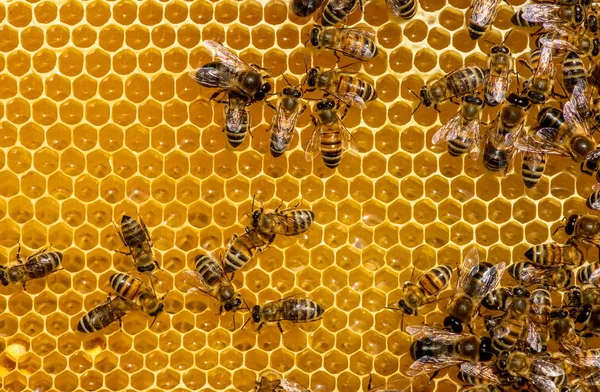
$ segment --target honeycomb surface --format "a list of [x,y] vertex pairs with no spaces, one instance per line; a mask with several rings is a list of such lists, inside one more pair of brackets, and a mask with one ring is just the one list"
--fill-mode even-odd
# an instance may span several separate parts
[[[400,314],[382,308],[400,298],[402,281],[437,264],[458,265],[466,248],[476,245],[492,263],[523,260],[526,248],[552,238],[552,224],[571,212],[586,212],[585,201],[594,181],[569,160],[551,158],[539,186],[526,190],[518,170],[504,179],[487,172],[479,162],[449,156],[442,147],[431,146],[431,136],[457,109],[450,103],[441,106],[441,113],[422,107],[412,116],[416,102],[410,91],[466,62],[484,64],[491,45],[510,30],[511,8],[503,4],[492,30],[477,43],[470,40],[464,22],[469,0],[421,0],[418,15],[409,22],[389,17],[383,0],[373,0],[347,21],[374,28],[381,54],[362,69],[374,83],[380,98],[364,111],[352,110],[344,121],[359,143],[359,154],[345,154],[337,171],[327,169],[319,159],[307,164],[302,152],[313,130],[309,110],[301,116],[291,151],[276,159],[270,156],[268,126],[273,112],[263,104],[252,105],[252,133],[238,149],[230,148],[222,131],[222,106],[206,102],[212,92],[197,85],[186,73],[213,59],[201,43],[205,39],[219,40],[249,62],[268,68],[271,75],[287,74],[299,82],[305,71],[305,59],[326,68],[336,66],[333,54],[303,47],[313,20],[290,15],[284,0],[205,1],[57,0],[0,2],[0,243],[2,264],[13,263],[19,241],[26,256],[49,244],[64,253],[63,270],[22,287],[0,288],[0,381],[4,391],[145,390],[251,390],[259,373],[270,368],[316,391],[365,391],[371,373],[375,385],[398,380],[399,389],[456,391],[455,372],[431,382],[421,376],[411,383],[402,374],[410,364],[408,336],[400,331]],[[284,335],[270,325],[257,334],[252,324],[239,329],[248,313],[237,313],[235,333],[231,314],[217,315],[218,307],[210,297],[189,294],[181,276],[200,249],[213,250],[226,245],[233,234],[243,232],[253,196],[270,208],[300,200],[316,212],[316,225],[304,238],[280,238],[235,276],[235,283],[250,305],[304,292],[327,309],[321,322],[284,326]],[[114,271],[132,271],[131,258],[112,252],[121,245],[110,220],[140,213],[150,230],[161,267],[157,292],[168,293],[165,307],[174,314],[162,314],[150,330],[151,319],[134,312],[103,332],[83,336],[75,331],[78,319],[110,294],[108,278]],[[525,58],[529,43],[527,32],[514,31],[506,42],[517,58]],[[442,314],[433,303],[417,317],[405,317],[404,323],[441,322]],[[286,84],[278,77],[276,92]]]

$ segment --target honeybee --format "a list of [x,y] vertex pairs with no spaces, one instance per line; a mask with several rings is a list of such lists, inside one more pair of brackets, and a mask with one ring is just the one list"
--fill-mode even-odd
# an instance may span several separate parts
[[553,49],[553,56],[558,56],[567,51],[573,51],[582,56],[590,57],[594,57],[600,54],[600,39],[590,37],[586,34],[579,34],[573,30],[563,27],[557,28],[559,27],[554,26],[553,31],[542,35],[537,41],[537,46],[540,47],[547,46]]
[[587,73],[583,62],[579,56],[576,52],[569,52],[566,57],[563,63],[563,81],[565,89],[569,94],[572,94],[577,84],[583,82],[587,81]]
[[418,2],[414,0],[386,0],[386,4],[387,8],[392,15],[405,19],[410,19],[414,17],[418,9]]
[[329,0],[323,9],[322,16],[322,25],[327,27],[332,26],[345,20],[347,16],[353,12],[360,6],[361,10],[363,9],[363,0]]
[[441,103],[449,99],[465,95],[470,93],[476,90],[482,86],[487,78],[488,71],[477,66],[461,67],[456,70],[428,85],[423,86],[419,94],[420,102],[427,107],[434,106],[435,109]]
[[471,12],[468,23],[468,31],[472,40],[477,40],[488,30],[495,19],[498,12],[498,8],[501,0],[473,0],[470,8]]
[[20,243],[15,257],[20,264],[11,266],[0,266],[0,282],[4,287],[13,284],[21,284],[26,292],[26,282],[30,280],[37,279],[45,277],[58,270],[61,264],[63,257],[63,253],[56,251],[47,252],[49,247],[43,249],[28,257],[24,264],[20,256],[21,248]]
[[587,349],[587,345],[584,339],[576,333],[574,321],[569,317],[561,317],[551,321],[550,326],[551,334],[558,343],[560,351],[566,354],[570,354],[576,356],[581,356],[582,352]]
[[485,85],[484,93],[485,103],[490,106],[496,106],[504,102],[510,83],[509,76],[513,68],[513,59],[509,48],[503,44],[492,46],[488,59],[489,76]]
[[441,265],[431,269],[426,273],[420,277],[416,284],[412,283],[412,276],[410,281],[404,282],[403,287],[403,296],[398,303],[398,308],[392,308],[390,309],[401,310],[404,314],[411,315],[418,315],[418,308],[428,303],[434,302],[433,298],[447,288],[450,282],[452,274],[452,270],[449,266]]
[[467,387],[461,389],[461,392],[502,392],[502,390],[498,387],[492,384],[481,384],[483,385],[478,385]]
[[535,152],[531,151],[524,151],[522,157],[522,177],[525,187],[532,188],[538,184],[545,170],[546,164],[548,158],[548,154]]
[[119,324],[122,326],[121,318],[127,314],[128,312],[137,308],[134,303],[121,297],[118,296],[113,298],[109,298],[103,303],[91,310],[82,317],[78,323],[77,330],[82,333],[91,333],[99,331],[107,327],[115,321],[119,321]]
[[124,214],[121,221],[121,230],[113,220],[112,222],[118,234],[124,245],[129,248],[129,252],[115,251],[127,255],[131,255],[134,261],[137,271],[141,273],[146,272],[151,274],[156,268],[161,269],[158,263],[154,258],[153,249],[153,242],[142,218],[138,214],[139,222],[131,217]]
[[530,69],[533,74],[532,78],[525,83],[524,92],[532,103],[537,104],[544,104],[553,93],[554,81],[554,74],[555,72],[552,60],[552,49],[547,46],[541,47],[539,61],[537,66],[534,70],[526,61],[521,60],[521,63]]
[[478,159],[479,153],[479,147],[478,149],[481,111],[483,108],[483,100],[476,96],[472,95],[467,95],[462,98],[462,103],[459,111],[436,132],[432,139],[432,143],[437,145],[447,140],[448,153],[452,156],[459,156],[467,152],[471,153],[474,160]]
[[262,206],[258,209],[254,209],[254,199],[252,207],[252,228],[256,230],[265,236],[279,234],[287,236],[295,236],[306,232],[310,227],[314,220],[315,216],[314,212],[310,210],[297,210],[296,206],[279,211],[279,207],[272,212],[266,212]]
[[573,272],[561,267],[553,267],[551,268],[538,266],[529,262],[518,262],[511,264],[508,268],[508,273],[518,284],[525,285],[542,284],[554,287],[563,288],[568,286],[571,282],[573,278]]
[[599,28],[599,24],[597,16],[592,14],[588,14],[586,19],[584,23],[584,26],[586,30],[587,31],[593,35],[596,36]]
[[266,101],[267,105],[275,111],[270,127],[271,131],[270,152],[275,157],[279,157],[287,150],[291,142],[293,136],[296,130],[296,125],[298,118],[306,109],[307,105],[303,103],[302,96],[302,91],[296,87],[292,87],[284,76],[285,79],[289,86],[284,88],[278,105],[276,107],[268,101]]
[[416,376],[423,373],[434,373],[433,378],[441,370],[446,367],[455,366],[467,361],[477,362],[482,361],[488,361],[492,359],[491,342],[488,337],[480,338],[474,335],[465,335],[437,329],[422,325],[420,326],[411,326],[407,327],[407,332],[412,335],[415,340],[411,345],[410,350],[411,357],[415,361],[405,373],[410,376]]
[[311,15],[317,11],[321,7],[325,0],[292,0],[291,4],[292,12],[299,17],[307,17]]
[[573,214],[568,217],[564,228],[566,235],[572,236],[572,240],[590,244],[600,247],[600,220],[598,217],[590,215],[579,215]]
[[497,288],[492,290],[485,296],[481,302],[481,305],[490,310],[495,310],[506,311],[509,307],[512,302],[513,296],[513,288],[503,287],[501,288]]
[[488,362],[465,362],[460,365],[460,370],[457,378],[464,384],[478,386],[490,384],[497,386],[498,385],[508,384],[512,382],[512,380],[508,380],[499,370],[496,366],[492,365]]
[[521,377],[527,380],[542,392],[556,391],[567,384],[568,380],[564,371],[559,365],[538,357],[532,357],[524,353],[516,351],[512,352],[503,351],[499,356],[497,361],[497,365],[500,370],[506,372],[509,376],[516,377]]
[[315,128],[308,142],[305,152],[305,157],[306,161],[312,161],[316,155],[320,150],[324,165],[334,170],[338,166],[341,160],[343,151],[349,149],[358,151],[358,147],[354,138],[344,125],[342,121],[348,111],[343,114],[341,118],[338,116],[339,102],[336,104],[332,99],[323,99],[317,103],[316,107],[318,119],[313,116],[313,121]]
[[228,273],[233,273],[244,266],[253,256],[256,250],[260,252],[264,251],[273,241],[275,238],[275,234],[269,235],[263,234],[257,230],[253,229],[252,230],[246,227],[246,232],[240,236],[234,235],[226,253],[223,263],[225,272]]
[[593,262],[582,265],[577,271],[577,281],[582,285],[591,284],[596,285],[600,284],[600,262]]
[[220,43],[212,40],[205,40],[204,45],[207,49],[211,50],[219,62],[211,62],[190,73],[191,77],[204,87],[220,89],[211,96],[211,100],[215,98],[224,91],[232,90],[250,100],[257,101],[263,100],[272,87],[270,83],[265,81],[269,76],[260,72],[256,65],[249,65]]
[[583,283],[583,288],[575,287],[570,288],[568,295],[568,302],[566,307],[571,309],[572,316],[575,318],[576,323],[581,324],[585,323],[589,318],[593,307],[600,304],[600,289],[591,284]]
[[150,327],[151,328],[158,315],[164,311],[164,305],[163,301],[166,296],[166,294],[161,298],[157,297],[155,292],[146,285],[139,279],[125,273],[114,273],[109,279],[110,284],[113,289],[119,296],[126,300],[131,301],[138,306],[140,311],[154,318],[154,319]]
[[346,28],[326,27],[315,25],[310,34],[310,43],[315,47],[319,48],[323,47],[333,51],[336,56],[338,56],[338,52],[344,54],[345,56],[365,61],[375,57],[378,53],[378,49],[374,41],[375,34],[371,31],[357,28]]
[[499,114],[490,128],[484,135],[483,163],[488,170],[495,171],[502,171],[504,176],[508,175],[512,169],[513,159],[516,152],[515,143],[521,138],[526,117],[526,111],[530,108],[531,104],[527,97],[511,93],[502,107]]
[[262,306],[256,305],[251,309],[252,318],[253,322],[259,325],[257,332],[259,333],[264,323],[276,322],[281,333],[284,333],[281,325],[281,321],[289,321],[295,323],[313,322],[319,320],[324,313],[324,309],[317,303],[311,300],[307,299],[292,298],[288,297],[276,301],[270,302]]
[[535,264],[543,266],[575,265],[579,265],[583,260],[583,254],[575,245],[571,244],[562,245],[555,243],[543,243],[529,248],[525,253],[525,257]]
[[260,381],[257,382],[254,389],[255,392],[311,392],[305,388],[301,385],[289,379],[284,378],[282,379],[273,374],[274,375],[269,374],[261,377]]
[[[227,312],[234,312],[238,311],[244,302],[241,296],[235,290],[231,281],[217,259],[211,254],[206,254],[200,253],[195,258],[195,265],[196,271],[186,270],[183,273],[184,280],[193,287],[193,289],[215,298],[220,303],[219,314],[224,310]],[[234,329],[235,327],[235,317],[234,319]]]
[[554,30],[556,26],[565,25],[575,27],[580,25],[585,22],[586,16],[585,7],[579,4],[571,5],[563,5],[547,3],[530,3],[523,6],[514,16],[517,21],[516,25],[526,27],[542,25],[549,30]]
[[224,104],[224,112],[225,124],[223,130],[226,134],[227,140],[231,146],[235,148],[242,144],[245,138],[251,124],[251,114],[248,108],[252,102],[245,97],[232,90],[227,92],[228,100],[217,100],[218,103]]
[[461,333],[463,329],[462,322],[470,325],[477,315],[477,311],[481,301],[488,293],[496,287],[500,280],[505,268],[505,263],[502,262],[494,266],[486,262],[480,263],[477,249],[473,248],[467,254],[459,270],[459,275],[457,285],[455,291],[447,309],[448,316],[444,320],[444,326],[451,329],[454,333]]
[[348,105],[359,108],[366,108],[366,102],[374,101],[377,97],[376,89],[366,81],[357,76],[338,68],[323,71],[318,67],[314,67],[307,71],[307,75],[306,82],[309,88],[307,91],[313,91],[320,88],[326,94],[331,95]]

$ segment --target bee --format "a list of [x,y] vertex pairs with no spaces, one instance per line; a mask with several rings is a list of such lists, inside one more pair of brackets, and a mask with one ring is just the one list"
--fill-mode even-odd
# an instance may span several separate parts
[[583,283],[583,288],[575,287],[571,287],[568,293],[568,300],[566,307],[571,309],[572,316],[575,318],[576,323],[581,324],[585,323],[589,318],[593,307],[600,304],[600,289],[593,285],[588,283]]
[[542,25],[549,30],[553,30],[556,26],[560,26],[564,25],[574,27],[581,25],[586,19],[586,14],[585,7],[579,4],[571,5],[563,5],[547,3],[531,3],[525,5],[514,15],[512,20],[514,25],[525,27],[537,26]]
[[472,4],[470,8],[471,12],[468,23],[468,31],[472,40],[477,40],[490,28],[497,15],[500,2],[500,0],[473,0]]
[[495,310],[506,311],[509,307],[512,302],[513,296],[513,289],[511,288],[503,287],[492,290],[485,296],[481,302],[481,305],[490,310]]
[[253,256],[256,250],[260,252],[264,251],[273,241],[275,238],[275,234],[269,235],[265,235],[255,229],[246,228],[246,232],[242,236],[234,235],[230,244],[227,250],[223,264],[226,273],[233,273],[243,267]]
[[254,390],[256,392],[311,392],[305,388],[301,385],[289,379],[284,378],[282,379],[274,374],[268,374],[261,377],[260,381],[256,382]]
[[508,88],[510,84],[509,75],[512,71],[513,67],[513,59],[509,48],[503,44],[492,46],[488,59],[489,76],[485,85],[484,93],[485,103],[489,106],[496,106],[504,102]]
[[318,67],[314,67],[307,71],[306,82],[309,88],[307,91],[322,90],[325,94],[333,96],[348,105],[363,109],[366,107],[366,102],[374,101],[377,97],[376,89],[370,83],[351,73],[343,71],[341,67],[323,71]]
[[418,2],[414,0],[386,0],[386,4],[388,11],[393,15],[405,19],[410,19],[414,17],[418,9]]
[[539,182],[545,170],[546,164],[548,158],[548,154],[535,152],[531,151],[524,151],[522,157],[522,178],[525,186],[529,188],[535,187]]
[[525,285],[542,284],[554,287],[563,288],[568,286],[573,278],[573,272],[561,267],[555,267],[549,268],[545,267],[541,267],[529,262],[518,262],[510,265],[507,270],[509,274],[518,284]]
[[476,96],[472,95],[467,95],[462,98],[462,103],[459,111],[435,133],[432,139],[432,143],[437,145],[447,140],[448,153],[452,156],[459,156],[467,152],[472,153],[473,159],[476,160],[479,154],[478,144],[479,142],[480,118],[483,107],[483,100]]
[[533,263],[537,265],[550,267],[564,265],[579,265],[583,260],[583,253],[573,244],[562,245],[555,243],[543,243],[530,248],[525,253],[525,257]]
[[461,389],[462,392],[502,392],[502,390],[498,387],[492,384],[481,384],[483,385],[479,385],[467,387]]
[[566,90],[569,94],[572,94],[577,84],[587,80],[587,73],[583,62],[579,56],[576,52],[569,52],[566,57],[563,63],[563,80],[564,86]]
[[513,377],[521,377],[527,380],[541,391],[546,392],[555,391],[566,385],[568,381],[565,372],[559,365],[538,357],[533,357],[522,352],[515,351],[511,352],[504,351],[499,356],[497,362],[498,368],[502,371]]
[[570,355],[565,358],[567,362],[574,365],[579,368],[587,369],[600,370],[600,349],[586,349],[584,350],[578,351],[577,355]]
[[103,303],[91,310],[82,317],[78,323],[77,330],[82,333],[91,333],[99,331],[107,327],[115,321],[119,321],[119,324],[122,326],[121,318],[131,311],[137,308],[133,302],[117,296],[113,298],[109,298]]
[[20,256],[21,248],[20,243],[15,257],[20,264],[11,266],[0,266],[0,282],[4,287],[13,284],[21,284],[26,292],[26,282],[30,280],[37,279],[45,277],[58,270],[61,264],[63,257],[63,253],[56,251],[47,252],[49,247],[43,249],[28,257],[24,264]]
[[265,81],[269,76],[260,72],[259,68],[255,65],[248,65],[232,52],[220,43],[212,40],[204,40],[204,46],[213,52],[214,56],[218,58],[219,62],[211,62],[190,73],[191,77],[204,87],[220,89],[211,96],[211,100],[215,98],[220,94],[225,91],[233,90],[238,94],[250,100],[257,101],[263,100],[272,87],[270,83]]
[[531,79],[525,83],[524,92],[533,104],[542,104],[546,102],[550,96],[554,94],[553,90],[554,84],[554,74],[555,72],[552,60],[552,49],[547,46],[543,46],[540,51],[538,65],[534,70],[526,61],[521,60],[522,64],[529,68],[533,75]]
[[551,315],[553,311],[551,295],[546,286],[541,286],[531,292],[530,302],[531,304],[531,315],[530,315],[532,322],[541,328],[538,331],[540,334],[541,341],[543,345],[542,351],[546,351],[547,347],[546,345],[549,339],[549,333],[548,326]]
[[317,103],[316,107],[318,119],[313,116],[313,121],[315,128],[308,142],[305,152],[305,157],[306,161],[312,161],[320,150],[324,165],[334,170],[338,166],[341,160],[343,151],[349,149],[358,151],[358,147],[354,138],[344,125],[342,121],[346,114],[347,109],[340,119],[338,112],[340,105],[338,101],[337,105],[332,99],[323,99]]
[[298,118],[306,109],[307,105],[303,103],[302,98],[303,93],[300,89],[291,85],[284,76],[285,79],[289,86],[284,88],[278,105],[277,107],[268,101],[266,101],[267,105],[275,111],[270,127],[271,131],[270,152],[275,157],[279,157],[287,150],[291,142],[293,136],[296,130],[296,125]]
[[258,209],[254,209],[254,199],[252,207],[252,228],[256,230],[265,236],[279,234],[287,236],[295,236],[308,231],[315,218],[314,212],[310,210],[296,210],[297,205],[291,208],[280,210],[277,208],[272,212],[266,212],[262,206]]
[[484,166],[489,170],[494,171],[502,171],[504,176],[508,175],[512,169],[513,159],[516,152],[515,143],[523,134],[523,129],[526,118],[526,111],[530,108],[531,104],[527,97],[511,93],[502,107],[499,114],[490,128],[483,137],[484,142],[483,157]]
[[324,310],[319,304],[311,300],[307,299],[291,298],[290,297],[267,303],[263,306],[255,305],[251,311],[253,323],[260,324],[257,331],[259,333],[264,323],[276,322],[281,334],[283,332],[281,325],[281,321],[289,321],[295,323],[313,322],[318,320],[322,317]]
[[146,226],[140,215],[139,222],[131,217],[124,214],[121,221],[121,228],[119,228],[114,221],[112,222],[123,244],[129,248],[129,252],[115,251],[127,255],[131,255],[135,263],[137,271],[141,273],[145,272],[152,273],[156,268],[161,269],[158,263],[154,258],[152,249],[153,243]]
[[582,324],[582,328],[574,330],[579,334],[586,332],[582,335],[585,337],[589,337],[600,333],[600,306],[595,305],[587,312],[586,310],[585,314],[588,317],[583,321],[583,315],[580,314],[581,318],[578,316],[577,324]]
[[577,280],[581,285],[585,285],[589,284],[596,285],[600,284],[600,262],[592,262],[582,265],[577,271]]
[[448,316],[444,320],[444,326],[451,329],[454,333],[461,333],[463,329],[462,322],[470,325],[477,315],[477,311],[481,301],[488,293],[496,287],[500,280],[505,268],[505,263],[500,263],[494,266],[486,262],[480,263],[477,249],[473,248],[466,256],[459,271],[459,275],[456,289],[447,309]]
[[586,200],[586,204],[588,208],[595,210],[600,210],[600,188],[597,183],[596,185],[592,186],[594,191],[590,194]]
[[590,215],[579,215],[573,214],[568,217],[564,230],[567,235],[572,236],[572,240],[590,244],[600,247],[600,218]]
[[235,148],[242,144],[250,127],[251,121],[251,115],[248,106],[252,105],[250,100],[234,91],[232,90],[227,92],[228,100],[217,100],[216,102],[224,104],[224,111],[225,125],[223,129],[230,145]]
[[310,43],[315,47],[319,48],[323,47],[327,49],[332,50],[337,57],[339,52],[348,57],[364,61],[374,58],[378,53],[378,49],[374,41],[375,34],[371,31],[357,28],[346,28],[326,27],[315,25],[310,34]]
[[586,19],[584,23],[584,26],[586,30],[587,31],[593,35],[596,36],[599,28],[599,24],[597,16],[592,14],[589,14]]
[[184,280],[193,287],[193,290],[199,291],[216,299],[220,303],[219,315],[224,310],[227,312],[235,312],[239,310],[243,303],[243,299],[235,290],[231,281],[217,259],[211,254],[202,254],[195,256],[195,267],[196,271],[187,270],[183,272]]
[[461,67],[429,85],[423,86],[418,96],[422,104],[428,107],[434,106],[435,109],[441,103],[449,99],[465,95],[470,93],[480,88],[484,83],[488,75],[488,71],[477,66]]
[[321,7],[325,0],[293,0],[291,3],[292,12],[299,17],[307,17],[311,15],[317,11]]
[[122,298],[132,302],[139,306],[139,310],[151,317],[154,317],[154,321],[150,327],[151,328],[158,315],[164,311],[164,305],[163,301],[167,294],[161,298],[157,297],[155,292],[146,285],[139,279],[125,273],[114,273],[109,279],[110,284],[113,289]]
[[564,353],[576,356],[581,356],[582,352],[587,349],[587,345],[584,339],[576,333],[574,321],[569,317],[562,317],[555,320],[551,321],[550,326],[551,334],[557,342],[559,346],[559,350]]
[[355,11],[359,6],[363,11],[363,4],[362,0],[329,0],[323,9],[322,16],[322,25],[328,27],[344,21],[348,15]]
[[498,354],[503,351],[508,350],[512,350],[517,344],[519,340],[524,339],[535,352],[542,352],[542,341],[535,325],[530,318],[531,308],[529,299],[530,295],[529,291],[520,287],[512,289],[512,300],[505,313],[494,327],[489,331],[492,338],[492,344],[491,348],[494,353]]
[[410,376],[416,376],[423,373],[434,373],[433,378],[441,369],[451,366],[455,366],[467,361],[477,362],[482,361],[488,361],[492,359],[493,354],[491,350],[491,340],[487,337],[480,338],[474,335],[465,335],[444,330],[440,330],[423,325],[419,326],[410,326],[406,329],[415,339],[411,345],[410,350],[411,357],[415,361],[405,373]]

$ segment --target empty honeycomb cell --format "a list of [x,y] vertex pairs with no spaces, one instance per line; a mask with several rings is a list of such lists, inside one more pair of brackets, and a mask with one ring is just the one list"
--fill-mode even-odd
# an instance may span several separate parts
[[60,6],[59,13],[60,21],[69,25],[73,25],[77,23],[82,20],[84,12],[83,6],[81,3],[74,1],[68,1]]
[[[526,199],[520,199],[514,203],[512,211],[512,215],[515,219],[521,223],[526,223],[532,221],[536,216],[536,208],[535,204],[531,201]],[[550,221],[555,221],[560,219],[560,207],[552,202],[546,203],[542,201],[540,204],[540,209],[539,213],[540,217],[544,217],[546,212],[550,215],[554,213],[557,214],[555,218]],[[548,210],[544,209],[548,207]]]
[[513,222],[510,222],[500,228],[500,238],[502,242],[506,245],[510,246],[514,246],[521,242],[522,242],[524,229],[521,225]]
[[497,223],[504,223],[509,219],[511,211],[511,207],[510,203],[506,200],[500,199],[495,199],[489,204],[488,209],[489,207],[489,212],[488,216],[492,222]]
[[10,5],[7,12],[8,18],[8,22],[12,25],[16,27],[25,27],[31,23],[32,17],[32,10],[30,5],[22,2],[18,2]]
[[68,43],[70,36],[69,29],[64,26],[60,25],[54,25],[47,28],[46,33],[46,43],[50,46],[54,48],[60,48],[64,46]]
[[121,97],[123,93],[123,84],[120,78],[115,75],[110,74],[102,79],[99,85],[99,92],[102,98],[110,101],[115,100]]
[[72,35],[72,40],[75,46],[83,48],[87,48],[93,45],[97,38],[97,32],[85,24],[74,29]]
[[39,49],[43,45],[44,39],[44,35],[42,29],[35,26],[31,26],[21,31],[20,42],[23,48],[28,51],[33,52]]
[[21,224],[26,222],[30,220],[33,216],[33,207],[31,201],[21,196],[17,196],[10,199],[8,205],[8,209],[9,215],[12,219]]
[[129,178],[134,175],[137,171],[137,161],[134,155],[129,151],[125,149],[121,149],[114,154],[112,160],[114,173],[123,178]]
[[477,243],[485,246],[489,246],[497,242],[498,242],[498,227],[489,223],[485,222],[476,227],[475,232]]
[[10,52],[15,49],[18,45],[19,41],[18,34],[17,30],[7,25],[2,25],[4,26],[0,26],[0,51],[5,52]]
[[162,64],[162,57],[161,52],[157,50],[152,48],[153,49],[148,49],[143,52],[139,55],[139,66],[142,71],[149,73],[155,73],[161,68]]
[[18,50],[13,52],[8,56],[7,61],[7,70],[11,73],[16,76],[22,76],[30,70],[31,64],[31,58],[29,54],[20,50]]
[[164,54],[165,69],[170,72],[179,73],[183,72],[187,68],[188,60],[188,56],[187,52],[180,48],[173,48]]
[[151,33],[151,37],[153,44],[160,48],[166,48],[172,45],[175,41],[176,37],[176,33],[172,26],[162,24],[153,28]]
[[[46,325],[45,327],[46,331],[55,336],[59,336],[69,330],[68,320],[66,316],[61,314],[53,313],[46,320]],[[62,346],[64,343],[59,342],[59,346],[63,348],[60,350],[66,352],[70,351],[69,344],[75,344],[67,338],[67,347]],[[73,345],[73,350],[75,347]]]

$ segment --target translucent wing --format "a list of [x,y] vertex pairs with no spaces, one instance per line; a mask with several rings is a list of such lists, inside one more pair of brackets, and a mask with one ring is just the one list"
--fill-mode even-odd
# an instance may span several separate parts
[[467,254],[464,259],[459,270],[459,276],[457,284],[457,290],[463,290],[467,283],[479,270],[479,254],[477,249],[474,246]]
[[[596,210],[600,210],[600,198],[599,198],[591,204],[592,209]],[[594,191],[596,191],[600,190],[600,184],[595,184],[593,187]],[[597,189],[594,189],[595,188]]]
[[481,278],[481,283],[476,289],[472,291],[472,297],[480,299],[484,297],[488,292],[492,290],[497,286],[500,281],[505,269],[506,265],[504,262],[502,262],[495,265],[491,268],[486,271]]
[[[514,146],[518,149],[527,153],[531,153],[531,157],[538,155],[550,154],[564,156],[571,156],[564,149],[561,144],[557,143],[553,140],[549,142],[552,136],[548,133],[550,132],[555,133],[555,128],[542,128],[537,131],[536,135],[543,136],[543,137],[538,138],[528,135],[515,141]],[[540,162],[541,164],[541,158],[539,158]]]
[[227,124],[228,131],[236,133],[237,132],[241,132],[244,121],[244,117],[246,112],[245,105],[233,105],[232,106],[230,102],[228,111],[225,115]]
[[373,40],[375,37],[375,33],[374,31],[360,28],[341,28],[339,29],[341,34],[345,34],[354,35],[354,34]]
[[332,94],[344,103],[353,107],[359,108],[363,109],[366,108],[366,104],[363,99],[363,98],[354,92],[346,92],[342,93],[336,92]]
[[558,5],[547,3],[534,3],[530,4],[525,4],[521,9],[522,18],[527,21],[534,23],[562,23],[565,21],[555,14],[559,7]]
[[538,353],[542,351],[543,347],[542,339],[537,328],[533,322],[528,321],[526,328],[526,340],[532,349]]
[[309,390],[303,387],[303,386],[296,382],[288,379],[283,379],[281,383],[282,386],[284,391],[289,392],[309,392]]
[[306,161],[309,162],[313,160],[316,155],[320,152],[321,138],[321,125],[317,125],[310,138],[306,147],[304,156]]
[[589,282],[595,285],[596,285],[600,284],[600,268],[596,268],[590,275],[589,278]]
[[203,86],[211,88],[219,88],[228,89],[234,87],[233,71],[225,69],[225,70],[214,67],[209,67],[205,66],[189,73],[190,76],[198,83]]
[[414,339],[419,340],[426,338],[446,343],[453,343],[459,338],[463,337],[465,335],[455,333],[445,330],[434,328],[427,325],[413,325],[411,326],[407,326],[406,330]]
[[474,140],[470,148],[470,152],[472,160],[477,160],[479,156],[479,149],[480,127],[480,118],[478,117],[472,121],[468,124],[466,128],[466,133]]
[[215,41],[209,40],[204,40],[204,46],[212,51],[215,57],[216,57],[224,64],[238,72],[252,70],[252,68],[232,52],[220,43]]
[[[591,105],[592,99],[591,95],[592,93],[592,89],[588,87],[587,83],[584,79],[578,81],[574,88],[570,98],[565,105],[566,110],[568,111],[570,116],[573,113],[577,113],[578,116],[583,119],[589,119],[592,115],[592,110]],[[563,109],[564,114],[565,109]]]
[[501,75],[492,75],[488,78],[488,82],[486,86],[485,94],[486,102],[488,102],[492,105],[497,105],[504,102],[508,88],[510,84],[510,80],[508,76],[510,70],[509,67],[503,67]]
[[540,52],[540,57],[539,62],[534,74],[534,79],[545,78],[552,78],[554,74],[554,67],[552,59],[552,48],[547,46],[543,46]]
[[526,166],[532,171],[534,171],[534,172],[538,170],[543,159],[543,154],[541,153],[526,151],[523,156],[523,161]]
[[550,35],[545,35],[540,38],[539,43],[540,47],[549,47],[556,50],[565,51],[571,51],[580,52],[578,48],[571,43],[566,38],[557,38]]
[[600,354],[595,353],[594,350],[588,350],[584,354],[582,351],[582,355],[576,356],[567,356],[567,361],[576,366],[588,368],[593,368],[600,369]]
[[328,6],[335,10],[339,10],[348,9],[350,5],[353,5],[352,9],[354,9],[358,7],[359,3],[357,0],[330,0],[327,6],[326,7]]
[[[305,231],[306,222],[304,219],[304,215],[299,214],[285,213],[286,214],[272,212],[274,213],[267,213],[268,217],[272,220],[279,226],[281,226],[281,229],[276,229],[276,232],[279,233],[284,231],[284,227],[294,228],[294,232],[300,234]],[[306,227],[307,230],[310,227]]]
[[595,161],[600,159],[600,148],[598,148],[594,150],[587,154],[586,159],[587,160]]
[[495,371],[497,368],[489,363],[479,362],[465,362],[460,365],[460,371],[470,376],[478,378],[489,382],[495,385],[501,384],[501,381]]
[[487,26],[492,22],[496,15],[497,9],[499,2],[498,0],[474,0],[472,6],[472,10],[470,18],[471,20],[479,25]]
[[538,144],[538,146],[541,146],[541,150],[548,154],[566,156],[571,156],[570,152],[564,147],[560,140],[556,140],[557,134],[557,129],[550,127],[545,128],[541,128],[536,131],[536,135],[542,143]]
[[452,134],[456,135],[455,129],[460,123],[461,118],[460,111],[449,120],[436,132],[432,138],[432,143],[436,145],[440,144],[446,141]]
[[556,392],[559,390],[555,384],[552,380],[546,377],[534,374],[533,374],[529,377],[531,377],[531,381],[534,386],[541,392]]
[[187,293],[199,292],[216,298],[213,292],[215,285],[211,286],[208,283],[201,274],[196,271],[189,270],[185,270],[182,274],[185,282],[193,287]]
[[359,151],[357,142],[353,136],[345,126],[342,121],[341,119],[338,119],[339,128],[342,138],[342,145],[345,151],[350,149],[357,152]]
[[298,117],[298,111],[294,111],[290,113],[282,109],[281,104],[277,111],[275,115],[274,119],[279,130],[290,132],[293,132],[295,129]]
[[435,372],[450,366],[459,365],[465,361],[459,359],[446,356],[442,358],[433,357],[429,356],[425,356],[417,360],[407,369],[406,374],[412,377],[416,376],[420,374],[426,374]]
[[535,373],[547,377],[559,377],[564,375],[564,370],[558,365],[548,361],[541,359],[533,359],[533,366],[535,369]]
[[590,134],[588,122],[584,119],[589,115],[583,114],[578,109],[587,105],[584,103],[587,99],[585,95],[585,87],[583,83],[577,83],[573,91],[571,98],[565,105],[563,109],[563,115],[566,121],[575,126],[581,127],[584,132],[589,135]]

